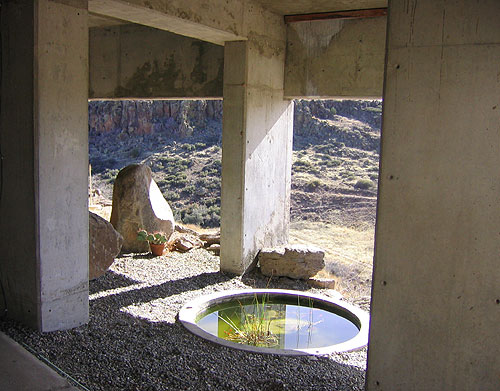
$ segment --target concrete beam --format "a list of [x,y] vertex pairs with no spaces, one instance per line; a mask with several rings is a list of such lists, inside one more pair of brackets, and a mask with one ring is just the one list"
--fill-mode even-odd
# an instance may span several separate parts
[[[386,23],[385,17],[355,20],[334,20],[292,23],[287,28],[288,41],[286,50],[285,99],[302,98],[361,97],[379,98],[382,94]],[[220,45],[226,42],[268,37],[272,40],[282,39],[271,24],[276,20],[282,26],[283,18],[266,10],[256,1],[235,0],[230,2],[186,0],[163,1],[135,0],[89,0],[89,10],[97,14],[129,21]],[[123,88],[119,94],[111,94],[113,82],[128,67],[128,74],[123,75],[129,83],[132,74],[136,83],[149,83],[140,79],[146,70],[141,67],[155,60],[161,65],[166,59],[156,53],[177,52],[175,63],[189,64],[189,56],[198,56],[189,52],[189,43],[179,45],[181,38],[175,39],[156,33],[157,38],[153,38],[153,30],[143,29],[142,35],[152,39],[133,38],[131,27],[116,27],[112,29],[92,30],[91,39],[91,83],[91,97],[127,97]],[[187,86],[176,80],[174,92],[156,93],[140,97],[183,97],[204,97],[204,91],[192,92],[189,75],[182,74]],[[176,49],[157,46],[161,41],[171,43]],[[214,48],[204,58],[221,56]],[[123,53],[130,54],[136,58],[123,57]],[[127,48],[119,47],[122,42]],[[120,80],[122,88],[125,80]],[[135,29],[134,34],[138,35],[139,31]],[[147,59],[141,62],[140,57]],[[208,93],[212,97],[213,90]]]
[[242,40],[246,39],[242,31],[243,1],[222,2],[214,0],[200,2],[196,0],[175,0],[171,1],[153,0],[89,0],[89,11],[97,14],[124,20],[167,31],[177,34],[221,45],[226,41]]
[[26,0],[2,3],[2,66],[1,115],[3,168],[2,198],[0,204],[0,252],[2,256],[0,271],[9,316],[41,331],[49,331],[77,326],[88,321],[88,221],[87,200],[88,152],[87,148],[88,34],[86,5],[84,1],[77,2],[40,0],[35,2]]
[[332,12],[309,13],[305,14],[285,15],[284,18],[286,24],[291,23],[307,21],[329,20],[334,19],[340,19],[344,20],[349,19],[363,19],[376,17],[387,16],[387,7],[382,8],[377,8],[365,9],[336,11]]
[[202,41],[143,26],[131,24],[127,25],[90,29],[90,98],[222,98],[224,47]]
[[374,270],[372,312],[367,381],[368,390],[497,390],[499,385],[500,307],[500,224],[500,156],[497,149],[500,144],[500,28],[498,22],[500,3],[493,0],[480,2],[458,1],[411,0],[407,2],[392,2],[390,6],[382,139],[381,167]]
[[290,99],[303,98],[331,98],[335,97],[344,98],[349,97],[378,98],[382,97],[386,33],[386,17],[349,20],[330,20],[292,23],[287,25],[287,45],[285,75],[285,97]]
[[257,252],[264,247],[287,243],[289,225],[293,115],[293,104],[283,98],[283,84],[285,41],[285,28],[281,18],[277,17],[272,26],[283,35],[281,40],[253,35],[248,41],[232,42],[227,43],[225,49],[223,139],[221,221],[221,270],[241,274],[253,265]]
[[265,7],[281,15],[294,15],[301,14],[322,13],[336,11],[371,9],[383,7],[387,7],[387,0],[278,0],[256,0]]

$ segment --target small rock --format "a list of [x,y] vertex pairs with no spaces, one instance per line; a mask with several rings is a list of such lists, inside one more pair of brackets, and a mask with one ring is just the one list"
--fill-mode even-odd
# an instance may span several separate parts
[[186,234],[181,236],[176,237],[171,243],[170,247],[175,250],[182,252],[186,252],[191,250],[197,248],[203,247],[203,242],[193,235]]
[[218,233],[210,233],[202,234],[201,233],[200,238],[204,243],[205,241],[205,247],[209,247],[215,244],[220,244],[220,232],[216,232]]
[[213,244],[206,248],[206,250],[212,252],[214,255],[219,256],[220,256],[220,244]]
[[308,284],[313,287],[321,288],[326,289],[335,289],[336,282],[334,279],[328,278],[312,277],[307,280]]

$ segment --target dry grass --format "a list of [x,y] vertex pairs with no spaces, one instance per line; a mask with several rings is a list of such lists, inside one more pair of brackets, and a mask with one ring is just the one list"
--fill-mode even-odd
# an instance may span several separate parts
[[89,202],[89,211],[94,213],[98,215],[108,221],[110,221],[111,211],[111,206],[109,205],[105,205],[94,203],[96,204],[90,204]]
[[325,250],[325,271],[321,274],[334,277],[337,281],[337,289],[344,295],[354,300],[368,301],[370,296],[373,265],[374,227],[369,224],[362,228],[354,229],[323,222],[308,222],[300,221],[291,223],[290,236],[290,243],[315,245]]

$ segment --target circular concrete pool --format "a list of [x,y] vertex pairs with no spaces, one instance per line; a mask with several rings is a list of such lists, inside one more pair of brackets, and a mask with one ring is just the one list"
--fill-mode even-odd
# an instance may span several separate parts
[[200,337],[225,346],[253,352],[289,355],[300,355],[309,354],[318,355],[355,350],[366,346],[368,338],[369,315],[362,310],[342,301],[299,291],[272,289],[249,289],[251,290],[227,291],[197,298],[184,306],[179,313],[179,319],[186,328]]

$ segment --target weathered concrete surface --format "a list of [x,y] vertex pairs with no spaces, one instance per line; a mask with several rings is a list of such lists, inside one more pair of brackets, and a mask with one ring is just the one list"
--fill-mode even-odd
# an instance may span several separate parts
[[[68,328],[80,325],[88,321],[88,221],[87,198],[88,158],[87,144],[88,38],[86,9],[46,0],[34,2],[23,1],[2,3],[2,122],[2,150],[4,154],[0,233],[5,240],[0,241],[0,252],[2,256],[1,273],[10,317],[44,331]],[[73,4],[85,7],[85,0]]]
[[500,361],[498,350],[500,343],[500,269],[499,265],[500,243],[500,153],[500,64],[500,2],[491,0],[482,2],[456,1],[413,0],[406,2],[392,2],[389,14],[389,33],[382,138],[382,149],[370,342],[368,360],[368,390],[498,390]]
[[349,20],[332,20],[292,23],[287,26],[287,47],[285,71],[285,96],[291,99],[305,97],[325,98],[338,97],[382,97],[386,33],[386,25],[387,21],[385,17]]
[[290,203],[291,163],[293,116],[293,104],[283,99],[283,83],[285,27],[277,16],[272,25],[282,30],[282,40],[269,39],[266,43],[257,39],[246,42],[235,42],[227,43],[225,53],[222,182],[221,211],[221,270],[237,273],[243,273],[252,265],[259,249],[263,247],[272,247],[287,243]]
[[90,29],[90,53],[89,57],[90,73],[90,98],[149,98],[153,97],[164,98],[222,98],[223,72],[223,47],[194,39],[143,26],[130,24],[118,26]]

